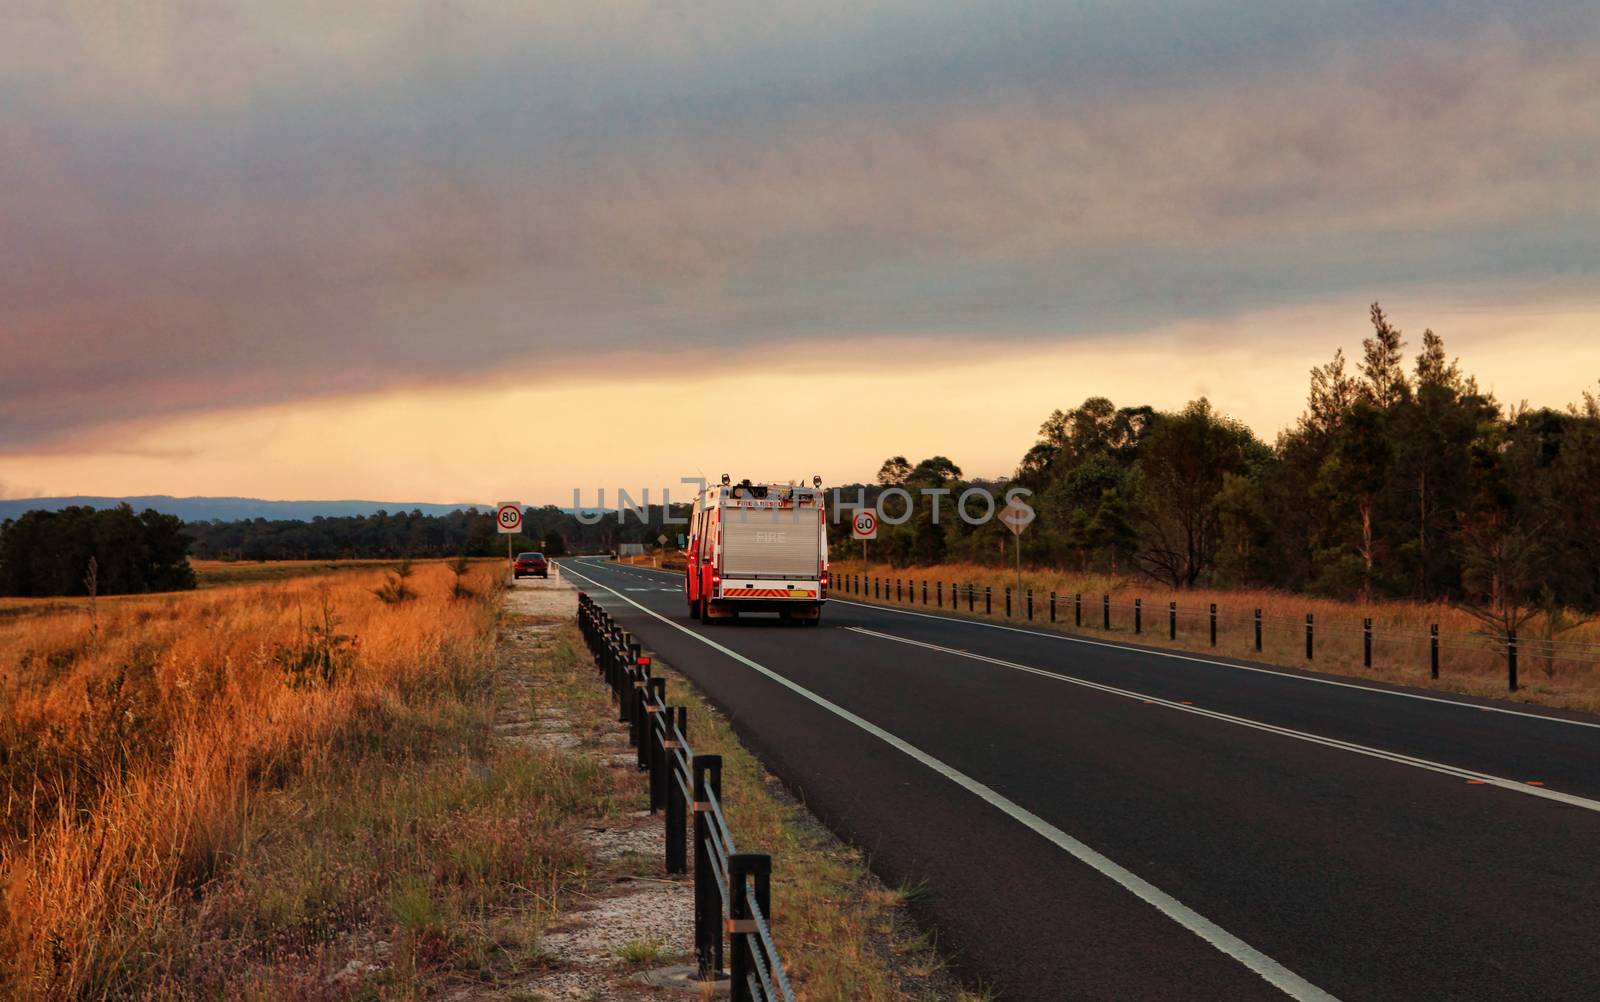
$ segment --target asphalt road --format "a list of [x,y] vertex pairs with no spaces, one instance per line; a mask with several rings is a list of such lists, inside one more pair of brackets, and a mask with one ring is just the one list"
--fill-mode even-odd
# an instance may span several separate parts
[[1016,1000],[1099,999],[1592,1000],[1600,997],[1600,718],[1312,675],[1242,662],[1157,652],[945,617],[830,600],[820,629],[786,626],[767,616],[705,627],[688,618],[679,575],[588,559],[567,562],[567,575],[729,714],[742,738],[839,834],[864,849],[885,881],[926,887],[912,905],[962,972]]

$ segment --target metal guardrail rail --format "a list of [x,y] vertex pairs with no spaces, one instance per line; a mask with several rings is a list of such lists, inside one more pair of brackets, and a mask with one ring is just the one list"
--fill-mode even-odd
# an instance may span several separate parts
[[650,812],[664,812],[666,828],[666,868],[669,873],[689,873],[689,816],[692,812],[695,942],[700,978],[707,982],[722,977],[725,959],[732,1002],[794,1002],[795,997],[773,935],[770,893],[771,856],[738,851],[723,809],[720,755],[695,753],[687,740],[687,708],[666,703],[666,679],[652,675],[650,658],[642,656],[641,645],[586,593],[580,591],[578,619],[582,636],[618,706],[618,722],[628,724],[630,744],[637,749],[639,770],[649,772]]

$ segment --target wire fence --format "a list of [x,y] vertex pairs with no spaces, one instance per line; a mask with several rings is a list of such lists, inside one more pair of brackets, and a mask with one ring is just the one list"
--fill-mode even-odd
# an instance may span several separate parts
[[709,986],[726,976],[732,1002],[794,1002],[795,997],[773,935],[770,884],[772,863],[770,855],[738,851],[723,809],[722,762],[718,754],[696,754],[687,740],[687,708],[666,703],[666,679],[653,675],[651,662],[637,642],[584,592],[580,592],[578,620],[583,638],[618,706],[618,722],[628,724],[630,745],[637,749],[638,768],[649,773],[650,811],[666,816],[666,871],[679,874],[689,872],[689,814],[693,815],[694,937],[700,980]]
[[1115,600],[1111,594],[1060,593],[992,586],[947,579],[897,577],[848,572],[836,576],[837,593],[888,604],[914,606],[1018,622],[1049,624],[1079,632],[1118,634],[1176,646],[1205,647],[1236,656],[1315,664],[1319,658],[1353,662],[1358,656],[1364,668],[1384,667],[1411,672],[1424,671],[1433,680],[1445,672],[1480,674],[1504,669],[1508,692],[1520,689],[1519,674],[1531,664],[1552,679],[1562,668],[1593,672],[1600,663],[1600,644],[1505,632],[1441,633],[1439,623],[1430,624],[1425,632],[1412,624],[1361,617],[1358,623],[1345,618],[1287,616],[1261,608],[1220,607],[1218,603],[1147,602],[1141,598]]

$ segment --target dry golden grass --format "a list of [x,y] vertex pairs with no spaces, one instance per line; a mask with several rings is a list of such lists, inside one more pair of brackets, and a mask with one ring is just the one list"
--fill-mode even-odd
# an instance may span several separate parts
[[[1197,590],[1176,592],[1128,577],[1023,569],[1022,588],[1034,592],[1034,627],[1049,628],[1049,594],[1057,593],[1057,630],[1126,642],[1207,652],[1313,670],[1600,713],[1600,622],[1563,633],[1547,647],[1538,638],[1538,619],[1522,632],[1518,693],[1507,693],[1505,651],[1469,613],[1444,604],[1386,601],[1361,604],[1265,590]],[[992,589],[993,619],[1004,619],[1004,589],[1017,587],[1013,568],[967,564],[899,568],[869,566],[866,594],[845,593],[845,576],[864,572],[859,560],[833,563],[836,596],[872,602],[870,578],[887,583],[885,603],[922,607],[922,582],[928,582],[930,609],[936,604],[936,583],[944,584],[944,608],[949,611],[951,583],[979,588],[973,614],[984,615],[983,587]],[[1429,627],[1436,623],[1440,630],[1440,679],[1430,679]],[[1363,666],[1363,618],[1373,619],[1373,668]],[[1303,657],[1306,614],[1314,616],[1315,659]],[[1260,608],[1263,616],[1263,651],[1254,651],[1253,610]],[[1168,640],[1169,602],[1179,604],[1178,641]],[[1213,650],[1209,636],[1209,604],[1218,608],[1218,643]],[[1074,629],[1073,595],[1082,594],[1083,627]],[[1014,596],[1011,621],[1026,621],[1024,600]],[[1103,630],[1103,598],[1112,599],[1112,631]],[[1134,635],[1134,600],[1142,603],[1142,633]],[[893,594],[896,579],[908,585],[897,602]],[[965,591],[959,612],[969,615]]]
[[182,925],[194,901],[227,861],[249,851],[254,806],[266,793],[360,755],[415,754],[418,711],[436,694],[460,693],[476,684],[491,660],[496,584],[493,571],[479,566],[471,574],[472,599],[451,599],[451,575],[441,566],[422,566],[412,580],[416,600],[388,606],[372,595],[384,575],[370,570],[181,594],[100,600],[91,616],[87,601],[14,604],[0,627],[0,998],[103,998],[128,994],[182,997],[162,931]]
[[683,571],[686,566],[686,556],[680,551],[673,550],[659,555],[636,555],[617,558],[617,563],[635,566],[652,567],[668,570]]

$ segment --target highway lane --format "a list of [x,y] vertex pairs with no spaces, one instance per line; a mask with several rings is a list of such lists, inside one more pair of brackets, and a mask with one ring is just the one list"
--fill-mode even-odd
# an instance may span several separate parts
[[[1593,935],[1600,922],[1593,894],[1600,816],[1580,798],[1594,790],[1597,729],[1295,678],[1293,673],[1254,672],[869,607],[831,603],[822,629],[799,630],[761,624],[703,628],[686,617],[674,576],[583,561],[573,575],[632,629],[729,711],[744,736],[832,827],[873,853],[874,868],[891,880],[927,880],[931,893],[916,906],[964,968],[1004,988],[1009,998],[1240,998],[1329,995],[1341,998],[1586,998],[1600,966]],[[1371,751],[1439,756],[1443,765],[1515,780],[1534,768],[1578,802],[1554,802],[1404,761],[1375,757]],[[1046,837],[1059,832],[1190,911],[1176,917]],[[740,661],[740,656],[927,753],[974,790]],[[1297,737],[1195,712],[1216,711],[1297,732]],[[1359,742],[1364,752],[1310,739]],[[1508,753],[1507,739],[1533,749]]]

